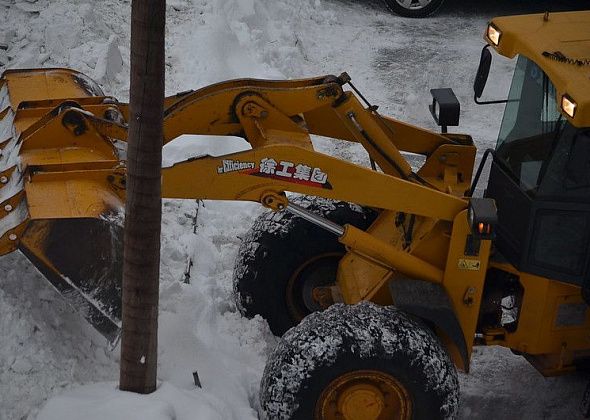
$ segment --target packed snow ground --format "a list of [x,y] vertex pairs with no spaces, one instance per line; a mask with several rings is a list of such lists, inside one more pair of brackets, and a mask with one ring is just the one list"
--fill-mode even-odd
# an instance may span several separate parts
[[[165,200],[163,211],[159,366],[160,389],[148,397],[116,391],[119,347],[112,348],[78,314],[71,309],[22,255],[16,253],[0,258],[0,392],[0,420],[25,419],[76,419],[83,413],[86,419],[255,419],[259,384],[266,357],[276,342],[262,319],[246,320],[238,314],[232,299],[231,275],[239,241],[261,209],[254,204]],[[348,71],[357,87],[386,114],[426,127],[435,128],[427,109],[430,88],[453,86],[462,104],[461,130],[471,133],[482,150],[494,144],[502,106],[484,108],[473,106],[471,84],[482,44],[481,34],[488,19],[498,14],[571,7],[557,2],[471,2],[449,1],[438,16],[424,20],[407,20],[389,14],[377,0],[168,0],[167,14],[167,90],[169,94],[236,77],[295,78]],[[128,100],[130,1],[0,0],[0,68],[65,66],[75,68],[96,79],[107,93]],[[581,376],[545,379],[522,359],[503,349],[475,349],[471,375],[461,375],[462,398],[461,415],[465,418],[575,418],[585,383]],[[502,98],[507,90],[512,63],[496,58],[486,95]],[[317,147],[347,159],[363,162],[365,155],[356,145],[320,141]],[[202,149],[185,141],[165,147],[165,164],[200,153]],[[204,388],[194,387],[192,374],[197,370]],[[214,145],[218,153],[229,151],[229,142]],[[185,273],[190,258],[192,265],[188,282]]]

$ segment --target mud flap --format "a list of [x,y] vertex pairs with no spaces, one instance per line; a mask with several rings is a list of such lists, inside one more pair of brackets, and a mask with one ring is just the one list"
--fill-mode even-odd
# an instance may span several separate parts
[[469,356],[466,343],[461,326],[453,310],[451,301],[447,293],[441,285],[420,280],[405,278],[397,278],[389,283],[390,292],[395,306],[404,311],[410,314],[432,323],[444,333],[455,345],[463,362],[465,372],[468,373],[469,369]]
[[77,310],[103,335],[111,342],[116,339],[120,331],[122,262],[123,256],[123,226],[115,221],[92,218],[79,218],[77,219],[56,219],[34,220],[30,222],[20,242],[19,248],[36,267],[65,298]]

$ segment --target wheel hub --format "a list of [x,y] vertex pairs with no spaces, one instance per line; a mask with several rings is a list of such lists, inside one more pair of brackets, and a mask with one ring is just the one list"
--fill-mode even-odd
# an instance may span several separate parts
[[332,292],[332,287],[315,287],[312,291],[311,296],[315,302],[320,305],[321,308],[324,309],[328,307],[334,303]]
[[369,384],[360,384],[346,389],[342,394],[338,400],[339,411],[343,414],[345,418],[356,419],[364,418],[368,420],[377,420],[384,407],[384,397],[381,391],[377,388]]
[[289,312],[295,321],[299,322],[310,313],[325,309],[333,303],[331,288],[336,282],[336,277],[338,262],[343,255],[340,253],[325,253],[314,257],[304,262],[293,274],[289,280],[286,290],[286,300]]
[[349,372],[335,379],[324,389],[316,405],[315,420],[324,420],[341,419],[348,420],[403,420],[410,419],[412,415],[412,401],[405,387],[394,377],[384,372],[369,370]]

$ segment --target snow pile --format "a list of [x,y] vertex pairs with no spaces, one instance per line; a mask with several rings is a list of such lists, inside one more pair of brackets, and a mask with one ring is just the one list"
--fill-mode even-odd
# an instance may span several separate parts
[[169,64],[167,89],[183,90],[238,77],[248,77],[278,79],[287,76],[301,76],[301,65],[306,59],[300,38],[307,27],[308,22],[329,26],[334,20],[334,13],[325,9],[319,0],[219,0],[215,1],[195,0],[190,9],[185,5],[186,12],[194,12],[194,18],[181,21],[173,31],[183,36],[170,39],[168,56]]
[[[182,410],[169,411],[175,401],[196,411],[200,418],[241,419],[255,418],[259,383],[268,350],[276,342],[262,319],[246,320],[237,313],[232,296],[233,263],[240,239],[257,213],[258,206],[238,203],[198,203],[194,201],[165,200],[163,207],[159,367],[159,379],[165,381],[160,388],[173,402],[163,403],[154,395],[153,408],[165,418],[170,413],[182,419]],[[79,384],[117,379],[119,347],[113,349],[75,313],[20,254],[12,254],[0,259],[4,276],[0,297],[0,337],[0,420],[34,416],[45,399]],[[6,68],[62,66],[76,68],[96,79],[107,93],[126,100],[128,71],[129,2],[110,1],[89,3],[62,1],[32,3],[37,9],[18,7],[21,1],[0,2],[0,23],[7,31]],[[244,54],[221,7],[217,2],[179,1],[168,5],[168,91],[196,88],[218,80],[243,76],[282,77],[280,72],[256,61],[256,55]],[[204,142],[200,139],[188,138],[171,143],[164,149],[164,160],[167,164],[205,153],[219,154],[245,148],[243,140]],[[84,402],[85,391],[95,395],[93,402],[119,401],[116,406],[133,406],[138,401],[108,394],[109,385],[97,385],[96,389],[74,391],[75,396],[51,402],[40,416],[63,418],[80,411],[70,405],[72,399]],[[195,56],[179,47],[208,33],[212,44],[197,43],[202,49]],[[194,389],[192,371],[199,371],[204,390]],[[208,64],[207,70],[194,71],[192,59]],[[248,70],[232,52],[252,61]],[[198,29],[191,41],[184,32],[187,27]],[[191,404],[181,397],[187,391],[196,397]],[[144,418],[144,411],[132,410],[136,418]],[[198,16],[208,17],[195,27]],[[224,39],[228,42],[226,46],[213,43]],[[150,406],[150,396],[140,401]],[[176,56],[187,61],[175,64]],[[107,418],[107,411],[96,418]],[[228,58],[235,66],[227,67]]]
[[234,153],[251,149],[250,144],[244,139],[240,137],[228,136],[183,135],[177,138],[163,147],[162,163],[163,167],[171,166],[175,163],[186,159],[190,157],[211,156],[220,156],[226,154]]
[[308,30],[310,23],[324,25],[328,28],[336,19],[334,12],[324,8],[319,0],[288,0],[282,1],[262,0],[226,0],[222,6],[222,10],[228,18],[230,26],[242,45],[251,45],[259,51],[260,61],[280,70],[284,74],[301,75],[301,63],[307,60],[301,34]]
[[83,386],[65,395],[57,397],[49,401],[44,410],[36,420],[53,420],[74,419],[79,417],[80,413],[84,413],[84,420],[102,420],[106,419],[115,420],[139,419],[146,420],[189,420],[194,419],[197,412],[199,419],[208,420],[220,420],[225,419],[222,405],[218,402],[195,390],[180,389],[170,384],[161,384],[156,391],[148,396],[119,391],[117,383],[102,383]]
[[118,371],[118,364],[103,337],[93,330],[64,300],[48,283],[21,255],[14,253],[1,258],[2,286],[0,290],[0,389],[0,419],[6,420],[26,418],[29,413],[33,415],[48,397],[62,392],[74,384],[95,381],[114,380]]
[[[122,48],[128,56],[127,49],[119,46],[119,40],[107,23],[104,15],[98,13],[92,3],[65,2],[17,0],[7,6],[2,26],[7,29],[4,33],[4,41],[8,47],[0,62],[10,68],[27,68],[45,66],[53,66],[58,67],[75,65],[76,69],[86,74],[104,85],[108,85],[115,81],[124,68]],[[121,75],[120,83],[126,83],[126,75]],[[124,39],[122,45],[128,42]]]

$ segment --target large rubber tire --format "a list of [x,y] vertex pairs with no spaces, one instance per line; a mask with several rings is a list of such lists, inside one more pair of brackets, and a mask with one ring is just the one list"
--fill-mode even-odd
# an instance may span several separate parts
[[426,4],[427,0],[423,0],[425,4],[423,4],[416,0],[410,2],[397,0],[384,0],[387,7],[396,14],[404,17],[415,18],[422,18],[434,14],[440,7],[444,0],[431,0]]
[[[335,235],[299,217],[283,212],[266,212],[257,219],[240,246],[234,272],[234,292],[237,305],[241,313],[250,318],[260,315],[267,320],[271,330],[275,335],[280,336],[310,313],[324,308],[315,306],[309,295],[313,287],[330,285],[335,282],[338,261],[345,252],[343,245],[339,243]],[[340,225],[348,223],[364,230],[368,228],[377,215],[375,211],[345,202],[339,202],[317,197],[297,197],[291,201]]]
[[[395,379],[405,391],[407,405],[410,409],[409,419],[441,419],[456,418],[458,410],[459,386],[455,367],[436,336],[419,321],[393,307],[382,307],[366,301],[356,305],[336,304],[324,311],[309,315],[303,322],[286,333],[269,358],[261,382],[260,399],[262,419],[325,419],[316,413],[316,405],[325,407],[325,396],[342,378],[353,377],[358,373],[362,377],[363,372],[377,372]],[[390,419],[395,416],[381,414],[381,418]]]

